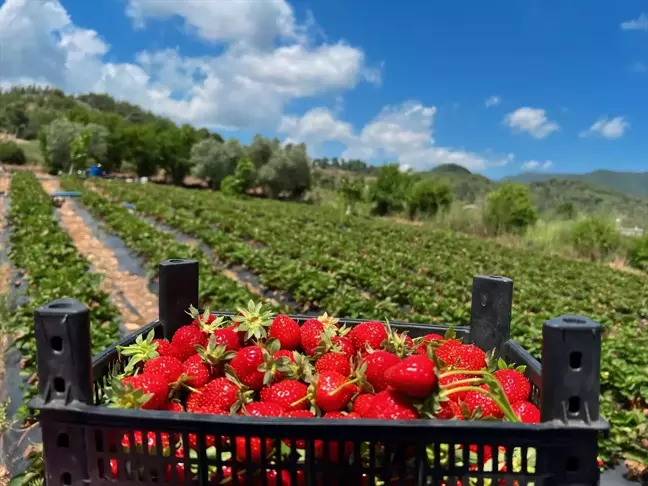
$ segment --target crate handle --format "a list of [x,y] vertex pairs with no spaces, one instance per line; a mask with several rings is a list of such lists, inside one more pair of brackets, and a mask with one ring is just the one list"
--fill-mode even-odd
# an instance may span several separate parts
[[199,261],[186,259],[169,259],[159,264],[159,317],[165,338],[170,339],[181,326],[187,324],[188,318],[186,312],[190,306],[198,307],[199,275]]
[[513,281],[508,277],[477,275],[473,279],[470,331],[470,342],[485,351],[495,350],[495,357],[501,357],[503,353],[503,347],[510,337],[511,316],[513,295]]

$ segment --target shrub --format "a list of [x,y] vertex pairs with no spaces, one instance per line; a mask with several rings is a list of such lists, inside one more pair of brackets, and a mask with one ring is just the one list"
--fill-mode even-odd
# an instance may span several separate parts
[[452,191],[449,185],[445,182],[432,179],[421,180],[412,185],[407,195],[407,202],[409,217],[413,218],[418,214],[422,214],[432,216],[436,215],[441,210],[447,210],[451,205],[453,198]]
[[4,163],[17,165],[21,165],[25,164],[26,160],[25,154],[23,150],[19,145],[14,142],[10,141],[0,141],[0,162]]
[[373,215],[384,216],[391,213],[400,211],[404,208],[406,196],[415,180],[413,175],[409,172],[402,172],[397,164],[386,164],[378,169],[378,175],[376,181],[369,187],[369,198],[372,203],[372,207],[371,211]]
[[522,232],[529,226],[535,223],[538,218],[538,212],[527,186],[519,183],[505,183],[496,190],[488,194],[485,215],[486,221],[490,231],[495,234],[499,234],[505,232]]
[[577,254],[592,261],[601,261],[607,258],[620,248],[621,242],[621,236],[615,225],[611,220],[590,216],[575,223],[571,229],[570,234],[570,240]]
[[630,265],[641,270],[648,272],[648,232],[642,236],[633,240],[628,251],[628,257]]

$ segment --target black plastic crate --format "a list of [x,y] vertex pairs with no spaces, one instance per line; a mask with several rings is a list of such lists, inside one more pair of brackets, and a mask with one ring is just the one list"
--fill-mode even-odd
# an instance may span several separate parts
[[[532,388],[532,400],[541,408],[542,424],[445,420],[388,421],[372,420],[282,419],[115,409],[99,406],[112,369],[120,367],[116,345],[91,358],[88,309],[73,299],[62,299],[49,303],[34,312],[38,351],[39,395],[30,405],[40,411],[47,480],[49,485],[178,484],[319,485],[481,485],[598,485],[597,451],[599,434],[610,427],[599,415],[599,390],[601,326],[582,316],[563,316],[543,323],[543,366],[509,336],[513,282],[505,277],[478,276],[473,279],[471,327],[456,327],[457,335],[485,350],[496,349],[496,354],[510,362],[526,365]],[[153,329],[157,337],[171,337],[178,327],[187,323],[186,308],[198,305],[198,265],[196,261],[168,260],[160,265],[160,318],[118,344],[126,345]],[[480,462],[489,446],[506,463],[506,472],[469,465],[469,448],[473,444]],[[170,452],[159,447],[123,448],[121,442],[124,433],[134,445],[134,430],[160,444],[165,433],[170,437]],[[392,322],[393,329],[408,330],[411,337],[447,330],[446,326]],[[246,446],[233,452],[230,457],[213,456],[208,440],[220,450],[228,438],[233,445],[237,436]],[[175,453],[175,439],[196,440],[196,452]],[[253,438],[260,439],[261,459],[255,463],[249,461]],[[306,453],[299,457],[295,441],[303,439]],[[270,448],[286,438],[291,446],[274,449]],[[344,324],[353,325],[363,321],[342,318]],[[110,460],[117,464],[117,477],[113,477]],[[241,450],[247,457],[244,461],[236,458]],[[309,317],[294,316],[300,323]],[[184,466],[184,475],[177,474]]]

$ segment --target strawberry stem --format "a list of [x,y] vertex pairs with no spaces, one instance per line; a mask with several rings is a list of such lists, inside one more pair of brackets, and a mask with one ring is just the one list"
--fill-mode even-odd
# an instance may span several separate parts
[[356,383],[361,380],[360,376],[355,378],[346,382],[328,393],[329,396],[333,396],[347,386],[352,385]]
[[454,370],[452,371],[448,371],[440,374],[439,378],[442,378],[455,375],[467,375],[480,376],[491,375],[491,373],[486,370],[472,371],[474,370]]
[[479,387],[469,386],[464,386],[455,388],[447,389],[439,394],[439,398],[445,397],[452,393],[463,392],[468,392],[472,391],[484,394],[491,398],[504,414],[507,420],[511,422],[521,422],[520,420],[512,409],[507,399],[502,400],[501,397],[497,396],[499,394],[494,394],[489,391]]
[[290,404],[290,407],[293,407],[309,399],[309,398],[308,394],[300,399]]

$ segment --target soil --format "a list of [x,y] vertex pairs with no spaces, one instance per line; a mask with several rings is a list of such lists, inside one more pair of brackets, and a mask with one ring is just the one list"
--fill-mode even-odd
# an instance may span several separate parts
[[[147,324],[157,318],[158,312],[158,297],[149,290],[147,279],[120,269],[119,263],[113,251],[93,235],[91,230],[85,223],[83,219],[69,203],[65,202],[58,210],[62,226],[68,231],[77,249],[92,265],[93,271],[104,276],[104,291],[110,295],[113,303],[119,308],[123,327],[125,331],[132,332]],[[46,192],[51,193],[57,191],[59,187],[57,180],[40,180]]]

